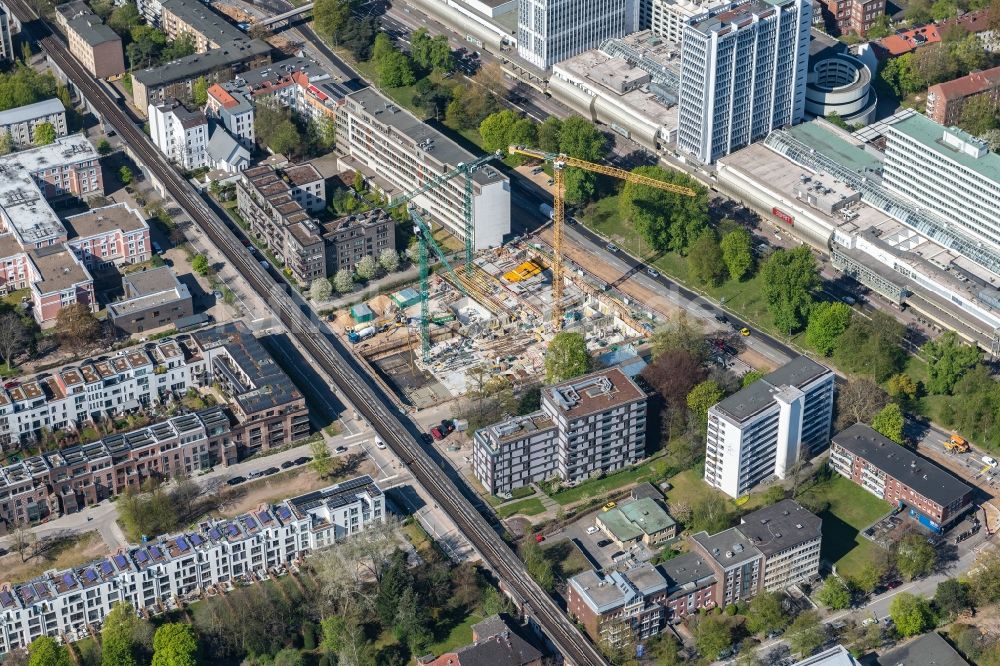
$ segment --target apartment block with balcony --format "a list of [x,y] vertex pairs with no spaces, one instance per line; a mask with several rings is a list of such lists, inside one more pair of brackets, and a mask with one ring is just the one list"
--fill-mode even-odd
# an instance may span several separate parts
[[821,0],[822,14],[823,23],[828,33],[835,36],[854,34],[862,38],[866,38],[868,31],[879,17],[886,14],[886,0]]
[[581,624],[596,643],[618,646],[629,642],[645,640],[661,633],[667,620],[665,603],[669,582],[657,566],[645,563],[626,571],[606,573],[594,570],[589,570],[572,577],[567,583],[567,610],[571,617]]
[[19,25],[16,18],[9,11],[5,5],[0,4],[0,61],[12,61],[16,58],[13,49],[13,35],[19,30]]
[[395,223],[389,214],[380,207],[366,212],[347,216],[326,224],[323,235],[326,247],[326,273],[333,276],[339,270],[353,270],[357,263],[366,256],[377,259],[386,248],[395,251]]
[[150,260],[152,255],[149,226],[137,210],[131,208],[125,203],[116,203],[65,218],[68,235],[67,245],[90,271],[100,272],[112,267],[122,267]]
[[787,499],[748,514],[742,518],[738,530],[764,555],[763,572],[763,590],[768,591],[784,590],[791,585],[818,578],[819,573],[822,520],[793,500]]
[[192,38],[196,53],[204,53],[228,43],[246,36],[236,25],[231,24],[226,18],[212,10],[209,6],[197,0],[162,0],[159,4],[159,26],[170,40],[175,40],[185,34]]
[[724,607],[737,602],[748,601],[764,590],[763,582],[764,555],[739,528],[734,527],[712,535],[705,532],[696,533],[689,538],[689,542],[694,552],[698,553],[714,572],[717,588],[715,594],[715,601],[717,605]]
[[48,123],[54,128],[57,137],[67,137],[66,110],[59,98],[51,98],[46,100],[0,112],[0,135],[5,133],[10,135],[12,146],[16,149],[21,149],[33,146],[35,142],[35,128],[44,123]]
[[148,110],[150,135],[158,149],[173,163],[185,171],[192,171],[208,165],[207,147],[209,139],[208,121],[201,110],[189,110],[176,98],[160,104],[150,104]]
[[756,382],[712,406],[708,413],[705,478],[708,484],[735,498],[747,493],[756,485],[772,477],[785,478],[798,459],[811,457],[826,447],[829,441],[832,420],[835,378],[831,370],[801,355]]
[[502,495],[529,483],[556,476],[565,482],[579,482],[596,474],[619,470],[644,458],[647,396],[636,383],[618,368],[614,367],[542,389],[541,411],[489,426],[476,432],[474,436],[473,467],[478,479],[492,493]]
[[286,166],[283,170],[268,164],[243,170],[237,185],[237,208],[240,215],[250,226],[251,233],[266,244],[271,251],[291,271],[294,278],[303,285],[309,285],[313,281],[327,276],[327,262],[322,230],[318,222],[312,218],[306,207],[316,210],[326,202],[325,181],[311,164]]
[[909,517],[935,532],[942,532],[973,507],[973,488],[927,459],[885,437],[867,425],[858,423],[835,435],[831,447],[830,464],[837,472],[878,497],[894,505]]
[[[475,156],[435,129],[394,104],[373,88],[366,88],[346,96],[337,106],[336,137],[341,171],[359,171],[373,187],[390,199],[416,190],[431,178],[447,173],[459,165],[474,160]],[[497,248],[510,231],[510,182],[493,166],[483,166],[472,175],[472,235],[475,249]],[[466,239],[465,200],[465,178],[457,177],[416,197],[412,203],[428,213],[430,219],[460,239]]]
[[384,522],[386,509],[383,492],[369,476],[361,476],[314,492],[269,505],[265,504],[232,519],[205,521],[189,531],[159,537],[142,544],[129,545],[104,558],[71,569],[49,571],[33,580],[0,586],[0,651],[6,652],[29,645],[38,636],[50,636],[72,641],[91,635],[118,602],[129,602],[139,613],[158,614],[180,602],[193,601],[208,592],[223,593],[234,586],[252,583],[276,571],[285,571],[299,563],[312,552]]

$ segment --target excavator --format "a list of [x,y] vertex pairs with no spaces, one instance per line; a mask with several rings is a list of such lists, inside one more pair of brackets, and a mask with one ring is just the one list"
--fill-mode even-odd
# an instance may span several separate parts
[[949,439],[943,442],[944,447],[947,452],[960,454],[969,452],[971,448],[968,442],[962,437],[956,433],[952,433]]

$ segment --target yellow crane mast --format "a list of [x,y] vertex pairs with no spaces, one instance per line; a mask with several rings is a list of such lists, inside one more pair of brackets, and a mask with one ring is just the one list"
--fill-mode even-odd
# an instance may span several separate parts
[[552,163],[554,187],[552,223],[553,221],[552,296],[552,322],[556,329],[562,328],[562,297],[563,281],[562,262],[563,232],[565,220],[564,203],[564,183],[563,172],[568,166],[614,177],[629,182],[639,184],[690,197],[697,196],[697,192],[691,188],[677,185],[615,167],[598,164],[561,154],[547,152],[522,146],[512,145],[508,149],[510,154],[522,155]]

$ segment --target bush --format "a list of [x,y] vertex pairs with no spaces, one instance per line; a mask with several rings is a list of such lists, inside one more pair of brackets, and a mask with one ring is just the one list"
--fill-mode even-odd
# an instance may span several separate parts
[[306,650],[314,650],[316,647],[316,639],[315,628],[312,623],[306,622],[302,626],[303,648]]

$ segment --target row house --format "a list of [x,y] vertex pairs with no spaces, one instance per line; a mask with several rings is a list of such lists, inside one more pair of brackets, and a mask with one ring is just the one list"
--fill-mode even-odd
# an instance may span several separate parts
[[223,592],[233,589],[235,585],[263,580],[296,564],[310,553],[385,521],[384,494],[370,477],[363,476],[272,505],[263,505],[236,518],[204,522],[191,531],[163,537],[121,549],[110,556],[73,569],[49,571],[31,581],[0,586],[0,652],[26,646],[40,635],[76,641],[96,630],[117,603],[128,602],[140,613],[155,614],[171,610],[212,590]]

